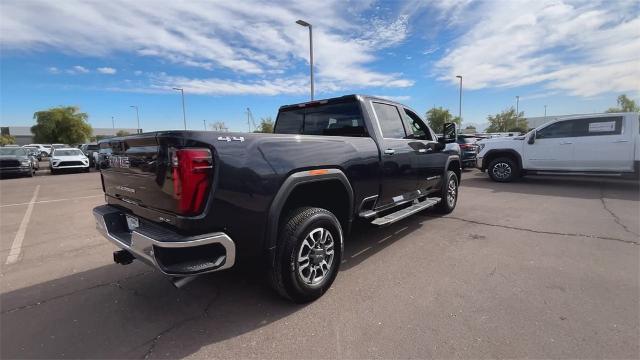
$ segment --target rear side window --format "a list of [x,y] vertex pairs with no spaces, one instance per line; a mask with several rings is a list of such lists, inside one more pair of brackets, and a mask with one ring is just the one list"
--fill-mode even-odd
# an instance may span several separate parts
[[618,135],[622,133],[622,117],[599,117],[597,118],[589,118],[573,120],[574,124],[573,130],[574,136],[591,136],[614,135]]
[[373,105],[375,111],[382,131],[383,137],[388,138],[403,139],[406,135],[400,114],[396,106],[374,102]]
[[360,108],[357,102],[330,104],[313,107],[309,107],[292,110],[281,111],[278,117],[274,133],[289,134],[322,135],[327,136],[349,136],[354,137],[367,136]]

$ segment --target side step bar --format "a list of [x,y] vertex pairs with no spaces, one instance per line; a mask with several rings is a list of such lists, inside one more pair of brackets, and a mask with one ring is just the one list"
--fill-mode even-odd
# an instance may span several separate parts
[[432,207],[440,202],[441,198],[436,197],[432,198],[428,198],[421,202],[415,204],[408,207],[376,219],[371,222],[371,224],[379,226],[388,225],[398,221],[416,213],[425,209]]

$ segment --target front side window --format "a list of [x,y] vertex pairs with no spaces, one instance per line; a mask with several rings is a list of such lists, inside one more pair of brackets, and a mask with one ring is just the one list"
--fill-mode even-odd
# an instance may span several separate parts
[[418,115],[407,109],[404,109],[403,120],[407,134],[407,138],[413,138],[427,140],[435,140],[432,137],[431,132]]
[[536,138],[538,139],[561,138],[574,136],[572,135],[573,119],[568,121],[563,121],[554,123],[536,132]]
[[405,131],[401,117],[396,106],[374,102],[373,106],[377,116],[382,133],[384,138],[389,138],[402,139],[406,137]]

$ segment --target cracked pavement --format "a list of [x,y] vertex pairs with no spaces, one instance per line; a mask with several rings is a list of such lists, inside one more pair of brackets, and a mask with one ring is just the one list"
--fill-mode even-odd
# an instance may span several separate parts
[[[89,210],[102,202],[98,173],[38,177],[31,179],[7,179],[0,181],[0,253],[2,257],[0,308],[0,357],[8,358],[406,358],[410,357],[471,358],[489,357],[586,358],[639,358],[640,314],[640,203],[638,182],[617,180],[528,177],[519,183],[495,184],[478,171],[465,171],[457,211],[443,218],[426,211],[384,229],[358,225],[347,242],[340,275],[325,296],[312,304],[294,305],[281,300],[270,290],[260,268],[244,268],[203,276],[178,291],[163,276],[136,262],[125,267],[111,263],[113,247],[97,234]],[[69,199],[35,204],[18,263],[4,265],[27,205],[4,206],[28,202],[37,184],[41,187],[37,200]]]

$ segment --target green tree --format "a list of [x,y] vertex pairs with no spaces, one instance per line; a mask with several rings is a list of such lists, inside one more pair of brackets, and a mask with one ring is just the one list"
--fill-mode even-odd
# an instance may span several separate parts
[[10,145],[11,144],[15,144],[15,137],[12,136],[7,134],[2,134],[4,135],[0,135],[0,146]]
[[635,101],[627,97],[626,94],[621,94],[623,95],[618,96],[617,100],[618,108],[609,108],[606,112],[610,113],[617,112],[640,112],[640,106],[637,105]]
[[524,132],[528,129],[528,125],[527,120],[523,117],[524,113],[522,112],[516,115],[516,110],[512,107],[504,110],[500,113],[493,116],[488,116],[487,118],[489,125],[485,131],[490,133],[494,132]]
[[477,132],[477,131],[476,127],[472,125],[469,125],[464,128],[464,133],[467,134],[473,134]]
[[120,137],[129,135],[131,134],[127,131],[123,130],[119,130],[118,132],[117,130],[116,136]]
[[90,125],[87,121],[88,115],[79,111],[78,107],[69,106],[65,107],[58,107],[34,113],[34,119],[36,119],[36,125],[32,126],[31,131],[34,135],[34,142],[39,143],[54,143],[73,144],[84,143],[87,139],[91,137],[92,129]]
[[448,109],[444,109],[441,107],[434,107],[427,111],[426,116],[427,121],[429,126],[436,132],[440,132],[443,128],[443,124],[447,122],[455,122],[459,127],[460,123],[460,118],[452,115]]
[[220,121],[218,121],[211,124],[210,123],[210,128],[214,131],[224,132],[228,132],[228,129],[225,123]]
[[257,129],[253,131],[256,133],[273,133],[274,123],[274,122],[271,117],[267,117],[265,118],[261,118],[260,123],[257,128]]

